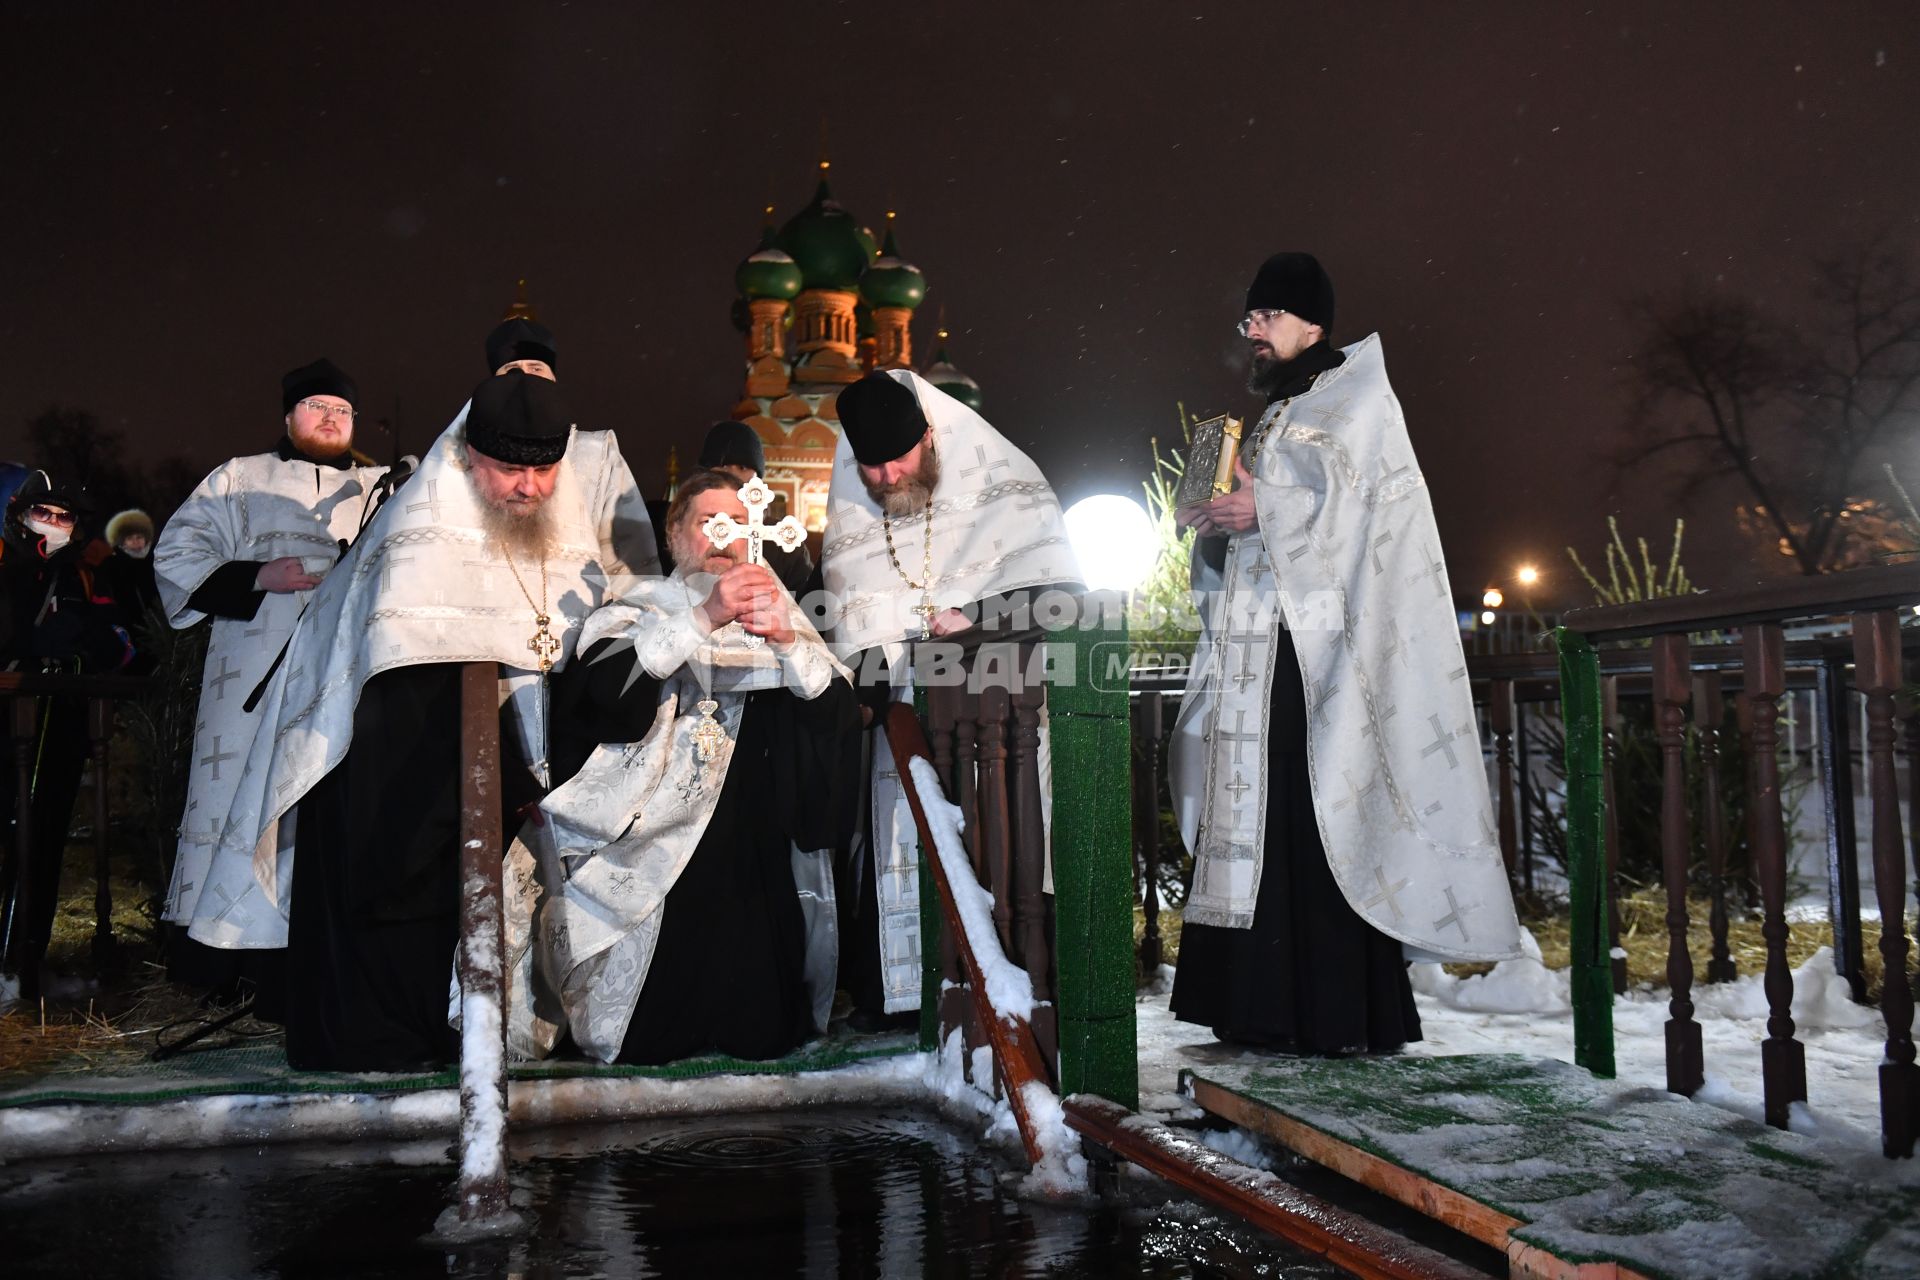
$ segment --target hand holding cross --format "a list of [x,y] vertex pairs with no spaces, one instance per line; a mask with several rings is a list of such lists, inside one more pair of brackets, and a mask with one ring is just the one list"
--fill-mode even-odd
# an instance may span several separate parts
[[786,552],[794,551],[807,537],[804,527],[791,513],[772,525],[764,524],[763,513],[776,497],[757,475],[739,489],[739,496],[748,514],[744,525],[725,512],[715,513],[702,527],[702,531],[715,547],[723,548],[744,537],[747,543],[747,563],[765,566],[763,544],[769,540]]

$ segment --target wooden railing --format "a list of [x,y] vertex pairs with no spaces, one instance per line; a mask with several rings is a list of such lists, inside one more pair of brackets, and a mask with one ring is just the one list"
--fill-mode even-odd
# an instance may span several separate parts
[[[1617,794],[1623,704],[1650,703],[1660,757],[1660,878],[1667,900],[1670,1089],[1691,1095],[1705,1074],[1691,994],[1696,975],[1688,946],[1689,869],[1703,863],[1710,902],[1704,981],[1731,981],[1739,971],[1729,946],[1729,854],[1743,836],[1760,898],[1770,1030],[1763,1054],[1768,1119],[1784,1126],[1791,1102],[1805,1100],[1804,1055],[1793,1034],[1785,913],[1787,848],[1778,764],[1780,699],[1790,692],[1811,698],[1818,709],[1818,772],[1827,830],[1827,884],[1836,968],[1860,1000],[1866,997],[1854,816],[1853,693],[1864,696],[1866,729],[1859,745],[1871,805],[1874,890],[1881,913],[1887,1060],[1881,1071],[1884,1143],[1889,1154],[1911,1154],[1920,1122],[1920,1068],[1915,1068],[1907,958],[1905,860],[1894,752],[1899,735],[1893,694],[1920,674],[1920,629],[1899,627],[1904,611],[1920,601],[1920,566],[1904,565],[1755,588],[1571,612],[1564,621],[1569,651],[1475,655],[1468,660],[1476,701],[1485,711],[1500,844],[1517,895],[1535,891],[1535,833],[1559,816],[1533,812],[1527,716],[1555,703],[1568,737],[1568,815],[1576,819],[1575,794],[1590,781],[1594,827],[1585,835],[1599,865],[1583,868],[1595,899],[1574,905],[1577,970],[1597,967],[1591,989],[1624,993],[1619,888],[1622,808],[1643,798]],[[1146,920],[1137,961],[1149,975],[1162,959],[1158,867],[1164,856],[1158,814],[1169,801],[1164,781],[1164,737],[1186,680],[1178,673],[1134,675],[1136,898]],[[1730,702],[1747,764],[1747,830],[1735,835],[1715,764],[1732,748],[1724,720]],[[1611,1015],[1604,1008],[1576,1017],[1576,1060],[1612,1072]],[[1908,804],[1920,816],[1920,706],[1905,717]],[[1564,704],[1563,665],[1584,664],[1593,692],[1590,716]],[[1850,635],[1787,642],[1783,624],[1838,616]],[[1701,778],[1700,849],[1695,857],[1685,755],[1691,744]],[[1593,733],[1591,779],[1579,778],[1571,760],[1583,724]],[[1910,852],[1920,882],[1920,831],[1914,831]],[[1570,861],[1584,834],[1569,826]]]
[[[1808,696],[1817,709],[1820,792],[1828,827],[1828,884],[1836,969],[1848,979],[1856,999],[1865,998],[1858,880],[1854,858],[1853,790],[1846,676],[1852,657],[1849,639],[1787,642],[1782,649],[1787,692]],[[1499,838],[1516,894],[1534,893],[1538,834],[1554,815],[1536,813],[1529,778],[1537,773],[1525,759],[1529,718],[1544,711],[1558,718],[1562,691],[1557,655],[1542,653],[1468,657],[1476,703],[1485,709],[1496,776],[1494,790]],[[1728,855],[1735,846],[1716,764],[1728,747],[1722,738],[1729,701],[1744,732],[1748,724],[1743,655],[1739,644],[1719,643],[1691,646],[1691,732],[1703,785],[1701,822],[1710,906],[1708,982],[1732,980],[1738,969],[1728,950]],[[1619,870],[1622,856],[1618,769],[1624,705],[1653,702],[1654,651],[1649,645],[1607,649],[1597,654],[1601,685],[1608,947],[1617,950],[1620,941]],[[1613,989],[1620,994],[1628,989],[1625,959],[1611,959]],[[1920,742],[1920,719],[1909,720],[1910,742]]]
[[[919,720],[910,707],[896,704],[890,712],[885,726],[900,784],[908,800],[941,904],[943,973],[946,957],[954,957],[965,986],[942,987],[969,1000],[967,1027],[982,1035],[991,1051],[1030,1164],[1037,1165],[1045,1154],[1038,1119],[1031,1112],[1027,1085],[1034,1083],[1051,1090],[1053,1077],[1031,1022],[1017,1015],[999,1016],[989,997],[982,961],[964,926],[911,766],[915,757],[934,763]],[[995,928],[1004,954],[1006,933],[996,908]],[[971,1051],[965,1069],[971,1072]],[[942,1000],[943,1019],[948,1001]]]
[[[1767,1122],[1785,1128],[1792,1103],[1807,1100],[1804,1049],[1795,1036],[1785,914],[1787,845],[1777,763],[1779,700],[1788,688],[1789,657],[1782,624],[1805,618],[1840,616],[1850,621],[1853,688],[1865,698],[1867,779],[1872,815],[1871,845],[1884,967],[1881,1007],[1886,1027],[1885,1059],[1880,1067],[1883,1149],[1888,1156],[1911,1156],[1920,1127],[1920,1073],[1912,1037],[1913,1001],[1907,973],[1906,858],[1894,771],[1895,695],[1902,683],[1901,612],[1920,601],[1920,565],[1902,565],[1732,591],[1714,592],[1568,613],[1560,639],[1569,757],[1602,755],[1601,674],[1611,659],[1592,646],[1641,641],[1634,664],[1645,663],[1662,761],[1661,854],[1667,904],[1669,1013],[1666,1029],[1667,1087],[1689,1096],[1704,1082],[1700,1027],[1694,1020],[1687,898],[1691,827],[1684,760],[1690,719],[1718,724],[1714,705],[1723,693],[1725,649],[1691,645],[1690,633],[1739,631],[1738,685],[1748,768],[1748,840],[1762,901],[1768,1034],[1761,1047]],[[1596,806],[1586,788],[1604,788],[1604,779],[1569,766],[1569,860],[1600,854],[1607,844],[1605,817],[1618,807],[1603,795]],[[1581,989],[1580,970],[1611,963],[1597,946],[1583,947],[1575,934],[1575,994]],[[1843,879],[1852,865],[1850,840],[1838,829],[1830,836],[1835,876]],[[1819,672],[1830,697],[1840,697],[1840,662],[1823,650]],[[1575,922],[1597,912],[1599,903],[1580,901],[1581,868],[1573,868]],[[1709,975],[1727,972],[1723,932],[1716,940]],[[1708,792],[1707,836],[1724,844]],[[1596,812],[1600,829],[1575,829]],[[1583,1026],[1576,1012],[1576,1058]],[[1701,746],[1717,751],[1717,736]]]
[[[1004,954],[1031,976],[1036,1004],[1031,1024],[1051,1083],[1059,1048],[1053,921],[1043,889],[1048,841],[1042,815],[1039,738],[1047,691],[1035,662],[1039,636],[1029,634],[961,645],[964,679],[944,680],[925,689],[925,719],[931,759],[949,796],[963,812],[965,846],[978,881],[992,896],[995,929]],[[973,1011],[965,970],[950,929],[940,934],[941,989],[938,1008],[941,1040],[954,1027],[962,1029],[969,1072],[973,1050],[989,1042]]]
[[46,939],[29,937],[30,924],[43,908],[43,896],[57,892],[57,884],[38,884],[32,851],[34,836],[32,796],[37,741],[46,704],[51,699],[86,699],[88,755],[93,777],[93,837],[95,848],[95,931],[91,949],[96,966],[109,967],[116,959],[117,943],[113,935],[107,776],[115,702],[140,696],[148,686],[144,679],[114,675],[50,675],[0,672],[0,695],[12,704],[7,723],[13,747],[15,772],[14,886],[10,901],[0,902],[0,944],[6,970],[19,979],[21,994],[31,999],[39,994]]

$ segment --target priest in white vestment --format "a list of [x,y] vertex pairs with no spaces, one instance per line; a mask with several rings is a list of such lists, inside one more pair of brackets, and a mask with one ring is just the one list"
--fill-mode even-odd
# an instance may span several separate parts
[[951,637],[975,625],[1018,617],[1008,598],[1085,590],[1054,491],[1034,463],[976,412],[907,369],[872,374],[841,392],[836,405],[842,429],[832,473],[822,559],[825,588],[835,614],[830,639],[834,652],[854,669],[870,717],[872,802],[839,897],[843,914],[842,984],[868,1017],[918,1009],[921,995],[918,836],[880,723],[888,697],[910,697],[910,642],[923,637]]
[[[569,661],[585,617],[635,576],[655,572],[653,536],[641,497],[611,433],[575,430],[554,382],[516,370],[487,380],[317,591],[262,699],[206,886],[193,911],[192,936],[215,947],[289,947],[287,1014],[289,1060],[307,1068],[412,1070],[448,1060],[447,989],[456,932],[459,665],[468,661],[498,662],[503,670],[503,785],[510,810],[537,798],[548,781],[545,673]],[[280,820],[298,810],[290,842]]]
[[1342,350],[1332,347],[1333,285],[1311,255],[1282,253],[1264,264],[1249,291],[1240,332],[1251,341],[1250,388],[1270,400],[1245,440],[1236,491],[1180,514],[1195,531],[1194,582],[1205,627],[1175,733],[1171,776],[1183,835],[1195,859],[1172,1005],[1177,1018],[1210,1026],[1222,1040],[1302,1053],[1388,1052],[1421,1035],[1404,964],[1408,957],[1488,961],[1517,956],[1517,922],[1500,853],[1454,609],[1430,502],[1375,335]]
[[[234,458],[217,467],[174,512],[152,552],[152,572],[166,617],[179,630],[213,619],[204,667],[187,797],[162,920],[183,927],[191,923],[255,723],[241,707],[281,650],[314,589],[371,511],[374,487],[386,468],[358,466],[351,452],[358,388],[345,372],[324,357],[281,378],[285,437],[269,452]],[[193,985],[225,987],[242,974],[236,962],[176,937],[170,946],[169,971]]]
[[683,480],[665,522],[676,569],[668,578],[650,580],[587,619],[574,665],[555,679],[556,767],[572,776],[545,799],[508,857],[509,1044],[521,1055],[544,1056],[566,1033],[584,1054],[603,1061],[655,1063],[717,1053],[748,1059],[777,1058],[815,1031],[814,996],[806,988],[807,920],[796,891],[791,850],[832,847],[847,838],[858,792],[859,714],[850,681],[768,566],[742,562],[743,542],[716,549],[701,530],[716,514],[747,520],[734,477],[704,469]]

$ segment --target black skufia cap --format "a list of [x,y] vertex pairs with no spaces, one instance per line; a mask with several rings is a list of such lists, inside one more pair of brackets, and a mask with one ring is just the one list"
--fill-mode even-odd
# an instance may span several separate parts
[[1309,323],[1330,329],[1335,315],[1335,294],[1330,278],[1315,257],[1306,253],[1290,252],[1273,255],[1262,264],[1246,295],[1246,311],[1269,309],[1286,311]]
[[903,456],[921,440],[930,426],[911,388],[883,373],[870,374],[838,393],[837,411],[843,432],[858,462],[868,466],[879,466]]
[[516,317],[502,322],[488,334],[485,343],[488,373],[493,373],[505,365],[518,360],[541,360],[557,373],[557,343],[553,331],[534,321]]
[[289,413],[298,401],[314,395],[331,395],[346,400],[348,404],[357,407],[357,386],[348,374],[328,359],[323,357],[310,364],[290,371],[282,376],[283,402],[283,413]]
[[714,423],[708,430],[697,460],[699,467],[708,468],[729,465],[749,467],[757,475],[765,475],[764,446],[757,432],[745,422],[729,420]]
[[474,390],[466,421],[466,440],[471,448],[502,463],[524,466],[543,466],[559,462],[565,453],[573,423],[554,381],[513,369],[506,374],[486,379]]

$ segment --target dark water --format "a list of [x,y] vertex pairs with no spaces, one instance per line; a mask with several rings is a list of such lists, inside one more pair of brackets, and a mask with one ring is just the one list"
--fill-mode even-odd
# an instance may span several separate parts
[[550,1130],[514,1138],[514,1185],[534,1228],[520,1240],[446,1251],[420,1242],[446,1203],[452,1171],[440,1142],[399,1147],[334,1145],[53,1161],[0,1168],[0,1273],[12,1280],[33,1276],[275,1277],[928,1277],[1302,1277],[1340,1274],[1278,1241],[1195,1206],[1159,1182],[1134,1176],[1110,1202],[1076,1208],[1020,1200],[1006,1166],[951,1129],[911,1114],[815,1113],[646,1122],[609,1128]]

